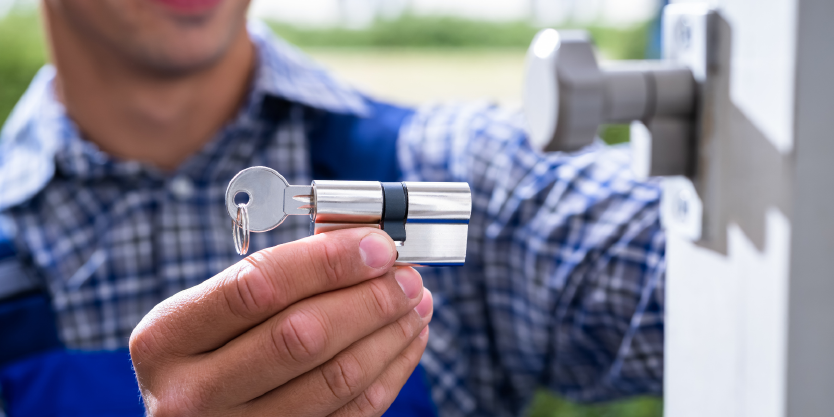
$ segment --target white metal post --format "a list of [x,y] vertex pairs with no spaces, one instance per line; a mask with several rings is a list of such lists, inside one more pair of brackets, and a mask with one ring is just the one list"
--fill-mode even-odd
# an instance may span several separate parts
[[704,241],[696,244],[681,236],[670,233],[668,247],[665,394],[666,417],[709,417],[834,416],[834,214],[829,213],[834,204],[834,138],[832,132],[834,114],[834,28],[834,0],[715,0],[708,2],[718,10],[716,87],[712,105],[704,116],[708,128],[699,148],[698,182],[710,185],[704,200]]

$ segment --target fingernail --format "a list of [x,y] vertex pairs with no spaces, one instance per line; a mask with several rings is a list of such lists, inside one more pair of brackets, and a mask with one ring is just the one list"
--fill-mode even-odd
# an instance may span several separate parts
[[398,268],[395,272],[394,277],[408,298],[413,299],[420,295],[422,288],[422,281],[420,275],[413,268]]
[[424,337],[428,334],[429,330],[429,326],[427,324],[421,331],[419,334],[419,337]]
[[365,264],[372,268],[380,268],[386,265],[392,257],[393,247],[385,238],[375,233],[371,233],[362,239],[359,244],[360,254]]
[[423,297],[419,304],[415,307],[415,311],[419,314],[421,318],[426,318],[430,313],[432,309],[433,299],[430,291],[424,288],[423,290],[424,292]]

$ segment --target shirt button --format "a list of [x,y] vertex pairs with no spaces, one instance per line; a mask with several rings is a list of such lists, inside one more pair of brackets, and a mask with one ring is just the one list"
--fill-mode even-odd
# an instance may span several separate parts
[[180,199],[186,199],[190,197],[194,194],[194,186],[191,180],[184,176],[178,176],[173,178],[169,184],[169,188],[172,194],[173,194]]

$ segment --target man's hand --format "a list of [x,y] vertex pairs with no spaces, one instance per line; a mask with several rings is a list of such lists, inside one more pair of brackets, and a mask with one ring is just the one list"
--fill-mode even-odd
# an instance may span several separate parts
[[394,244],[385,233],[367,228],[355,228],[322,234],[258,252],[203,283],[177,294],[156,306],[132,332],[129,349],[149,416],[327,416],[379,416],[387,409],[417,364],[425,348],[432,311],[432,295],[423,288],[420,276],[413,268],[391,268],[397,256]]

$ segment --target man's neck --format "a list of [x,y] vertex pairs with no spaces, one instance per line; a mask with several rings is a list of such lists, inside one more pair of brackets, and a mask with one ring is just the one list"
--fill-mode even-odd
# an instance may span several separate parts
[[62,18],[54,15],[46,7],[45,16],[48,22],[48,35],[52,43],[52,57],[57,70],[56,93],[86,139],[96,144],[100,149],[117,158],[145,162],[167,171],[173,170],[207,143],[237,112],[246,95],[254,65],[254,48],[244,25],[225,55],[209,67],[193,73],[178,75],[160,75],[138,68],[116,53],[109,51],[107,45],[100,45],[90,41],[85,35],[74,32]]

